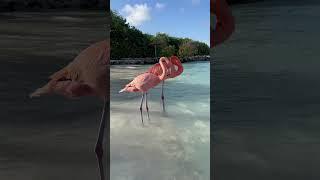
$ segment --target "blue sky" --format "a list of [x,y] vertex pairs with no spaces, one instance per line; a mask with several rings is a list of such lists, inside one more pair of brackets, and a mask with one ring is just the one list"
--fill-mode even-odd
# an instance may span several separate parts
[[158,32],[163,32],[168,34],[171,36],[182,37],[186,37],[206,43],[209,45],[210,39],[209,26],[210,28],[210,0],[111,0],[111,9],[116,11],[125,18],[126,18],[129,23],[144,32],[151,34],[155,34]]

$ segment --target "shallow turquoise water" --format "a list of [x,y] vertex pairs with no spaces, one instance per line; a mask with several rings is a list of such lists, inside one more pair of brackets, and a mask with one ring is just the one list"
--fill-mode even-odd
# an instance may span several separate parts
[[209,147],[210,139],[210,125],[209,121],[210,105],[209,62],[201,62],[199,63],[183,63],[185,71],[180,76],[174,79],[167,80],[165,83],[165,95],[167,112],[163,114],[160,104],[160,85],[150,91],[148,101],[150,110],[151,122],[147,121],[146,112],[144,115],[146,122],[144,128],[141,124],[139,108],[141,95],[140,93],[126,93],[118,94],[117,92],[135,76],[145,71],[149,66],[144,65],[130,66],[111,66],[111,175],[111,179],[116,180],[124,179],[155,180],[171,179],[180,180],[209,179],[209,163],[210,151]]

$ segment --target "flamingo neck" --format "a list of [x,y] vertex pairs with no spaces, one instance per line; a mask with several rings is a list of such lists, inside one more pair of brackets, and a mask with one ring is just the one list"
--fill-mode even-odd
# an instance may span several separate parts
[[167,69],[161,60],[160,62],[159,62],[162,69],[162,73],[159,77],[159,78],[161,81],[165,79],[163,78],[165,78],[167,73]]

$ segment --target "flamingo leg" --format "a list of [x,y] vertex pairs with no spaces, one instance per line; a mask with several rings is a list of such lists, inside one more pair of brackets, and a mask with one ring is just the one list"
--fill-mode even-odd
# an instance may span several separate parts
[[143,124],[143,117],[142,112],[142,108],[144,97],[144,93],[142,93],[142,95],[140,107],[140,111],[142,124]]
[[146,97],[146,107],[148,118],[149,122],[150,121],[149,110],[147,98],[148,98],[148,94],[147,91],[145,95]]
[[105,162],[104,154],[104,150],[103,146],[104,136],[106,117],[105,115],[107,107],[107,99],[105,98],[102,112],[100,124],[98,136],[95,148],[96,157],[97,157],[100,174],[100,180],[105,180],[105,170],[104,166]]
[[165,108],[164,95],[164,81],[162,81],[161,95],[161,100],[162,104],[163,112],[165,112]]

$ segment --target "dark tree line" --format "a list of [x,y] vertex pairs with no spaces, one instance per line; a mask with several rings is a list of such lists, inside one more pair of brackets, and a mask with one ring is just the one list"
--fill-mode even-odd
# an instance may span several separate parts
[[148,34],[142,32],[133,26],[131,26],[127,23],[125,19],[115,12],[111,11],[112,22],[110,35],[111,37],[111,59],[130,58],[155,57],[155,52],[157,55],[157,57],[162,56],[166,56],[177,55],[181,57],[193,56],[198,55],[209,55],[209,47],[207,44],[187,38],[182,38],[172,37],[164,33],[157,33],[155,36]]

